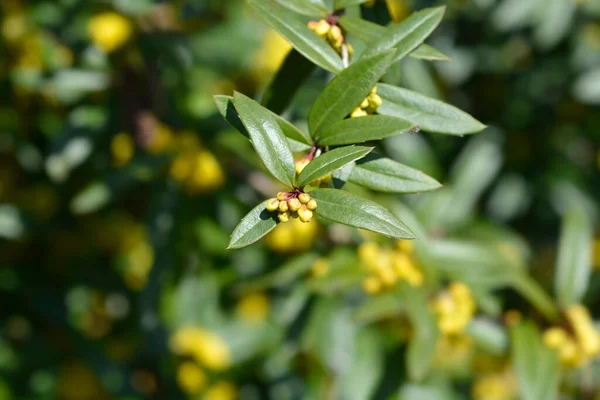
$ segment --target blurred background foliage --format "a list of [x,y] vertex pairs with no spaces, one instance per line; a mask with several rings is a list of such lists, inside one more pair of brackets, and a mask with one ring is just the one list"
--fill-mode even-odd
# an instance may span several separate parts
[[[219,116],[211,95],[239,91],[259,97],[291,47],[240,0],[38,0],[2,0],[0,36],[0,399],[297,399],[551,399],[559,389],[562,399],[600,399],[600,365],[594,361],[600,346],[592,321],[600,318],[600,259],[600,234],[597,221],[600,198],[600,3],[595,0],[380,0],[349,8],[348,13],[383,25],[403,20],[411,11],[434,5],[447,4],[445,19],[427,42],[450,56],[451,62],[431,62],[407,57],[385,80],[454,104],[490,127],[470,139],[420,133],[387,139],[381,151],[438,179],[446,186],[437,192],[402,196],[378,195],[378,201],[390,206],[421,238],[414,243],[398,242],[322,222],[282,224],[263,241],[239,251],[225,251],[230,232],[251,206],[278,190],[262,171],[250,144]],[[319,68],[311,74],[284,115],[299,126],[304,126],[309,108],[330,77]],[[359,52],[364,43],[350,35],[349,40]]]

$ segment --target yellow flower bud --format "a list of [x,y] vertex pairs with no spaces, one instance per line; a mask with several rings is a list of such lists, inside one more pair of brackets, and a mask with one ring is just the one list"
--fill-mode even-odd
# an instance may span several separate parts
[[257,324],[265,321],[268,317],[270,310],[270,300],[264,293],[252,293],[246,295],[241,299],[236,308],[236,313],[240,319],[249,324]]
[[330,173],[320,178],[321,182],[321,184],[328,184],[332,179],[332,174]]
[[317,203],[315,199],[311,199],[306,205],[307,209],[313,211],[317,208]]
[[363,99],[363,100],[360,105],[360,108],[364,109],[368,108],[370,103],[369,102],[368,98],[367,98]]
[[369,294],[375,294],[381,291],[382,286],[381,282],[378,278],[374,277],[367,277],[363,282],[362,287],[365,292]]
[[297,212],[299,217],[302,222],[310,222],[310,219],[311,221],[313,215],[312,211],[308,210],[304,204]]
[[325,20],[321,19],[318,23],[314,30],[316,34],[322,37],[325,37],[330,31],[331,27],[329,23]]
[[589,356],[594,356],[600,353],[600,336],[593,325],[588,309],[581,305],[577,304],[569,307],[566,312],[566,316],[575,332],[575,334],[584,353]]
[[565,343],[567,339],[567,335],[564,329],[557,327],[553,327],[546,330],[543,335],[543,344],[549,348],[558,349]]
[[301,159],[303,160],[296,161],[295,166],[295,170],[297,174],[300,174],[305,167],[310,163],[310,160],[306,159]]
[[353,118],[366,116],[368,115],[367,112],[359,107],[357,107],[350,113],[350,117]]
[[320,22],[316,21],[309,21],[307,25],[311,30],[315,31]]
[[311,199],[310,195],[307,193],[302,193],[298,196],[298,200],[303,204],[307,204]]
[[277,200],[282,201],[287,200],[288,194],[287,192],[278,192],[276,196]]
[[271,212],[276,211],[279,207],[279,200],[276,199],[276,198],[272,198],[268,200],[266,205],[266,209]]
[[414,241],[412,240],[398,240],[396,243],[399,250],[408,254],[412,253],[414,249]]
[[327,259],[323,258],[318,258],[314,263],[311,268],[311,275],[316,278],[316,277],[320,277],[324,276],[328,273],[329,269],[329,263]]
[[329,40],[332,44],[336,42],[340,41],[343,39],[342,32],[339,26],[335,25],[331,26],[329,31],[327,34],[327,36]]
[[290,209],[289,208],[287,201],[280,201],[278,207],[279,211],[282,212],[286,212]]
[[395,274],[395,272],[390,268],[387,267],[383,268],[379,268],[377,272],[379,277],[379,278],[384,285],[388,286],[392,286],[397,282],[398,278],[397,274]]
[[302,204],[300,202],[297,198],[293,198],[293,199],[288,200],[288,204],[289,208],[290,211],[294,212],[298,211],[301,207]]
[[560,358],[563,363],[567,365],[574,366],[579,363],[579,353],[575,342],[571,339],[567,337],[564,342],[561,346],[559,350],[560,350]]
[[286,212],[280,212],[278,215],[278,217],[279,221],[283,223],[288,222],[289,218],[289,214]]
[[349,57],[352,57],[354,55],[354,51],[353,46],[349,43],[347,43],[347,49]]
[[375,112],[379,107],[382,103],[382,100],[380,96],[376,94],[370,94],[367,98],[368,106],[366,107],[369,112]]
[[205,373],[198,365],[193,362],[187,361],[180,365],[177,370],[177,380],[181,389],[190,394],[198,394],[206,387],[207,377]]
[[91,19],[88,25],[88,32],[92,41],[97,47],[105,52],[109,53],[116,50],[124,45],[129,39],[132,33],[132,26],[129,20],[120,14],[113,12],[106,12],[95,16]]
[[371,89],[370,94],[376,94],[377,92],[377,87],[375,86]]

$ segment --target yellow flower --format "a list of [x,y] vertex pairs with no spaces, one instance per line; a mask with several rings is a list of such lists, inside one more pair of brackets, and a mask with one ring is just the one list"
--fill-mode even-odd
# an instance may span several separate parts
[[269,30],[266,34],[263,41],[262,47],[255,58],[253,74],[256,80],[260,82],[264,79],[264,77],[272,74],[277,70],[292,47],[287,41],[274,30]]
[[265,243],[269,248],[278,253],[291,253],[304,251],[312,247],[316,239],[318,232],[318,224],[313,221],[309,223],[304,223],[297,219],[292,218],[288,223],[280,224],[271,232],[265,238]]
[[132,158],[134,154],[135,150],[135,145],[133,140],[131,136],[125,133],[119,133],[113,137],[110,144],[114,165],[117,167],[121,167],[127,164]]
[[217,335],[211,332],[198,327],[191,326],[187,326],[178,330],[171,338],[169,344],[172,351],[178,355],[194,357],[199,363],[212,370],[223,370],[228,368],[231,363],[231,356],[229,348],[223,339]]
[[251,324],[261,323],[267,319],[270,309],[270,302],[268,297],[262,293],[253,293],[244,296],[237,305],[236,312],[239,318],[248,323]]
[[566,311],[566,316],[569,321],[581,348],[587,357],[594,357],[600,353],[600,336],[593,325],[589,312],[584,306],[577,304],[569,307]]
[[164,152],[168,150],[173,141],[173,135],[169,127],[161,123],[157,123],[152,136],[146,145],[146,149],[151,153],[155,154],[159,154]]
[[186,392],[192,394],[200,393],[206,386],[207,382],[207,377],[204,371],[199,366],[192,362],[188,361],[183,363],[178,367],[177,374],[177,380],[181,388]]
[[433,307],[438,319],[438,327],[443,334],[450,335],[456,335],[462,333],[471,320],[475,311],[475,303],[473,299],[469,288],[464,284],[457,282],[453,282],[448,286],[447,290],[439,294],[433,301]]
[[213,191],[221,187],[225,181],[224,175],[220,165],[214,155],[208,151],[202,150],[195,155],[195,163],[191,175],[186,183],[191,192],[196,192],[205,193]]
[[235,400],[237,397],[237,392],[236,388],[232,383],[225,381],[219,381],[214,384],[207,389],[202,399],[205,400]]
[[109,53],[114,51],[123,46],[131,37],[133,28],[129,20],[120,14],[113,12],[105,12],[93,17],[88,24],[88,32],[93,43],[99,48],[105,52]]
[[516,380],[513,374],[507,371],[503,373],[486,375],[476,380],[473,386],[472,391],[473,399],[478,400],[510,400],[516,398],[516,390],[517,392]]

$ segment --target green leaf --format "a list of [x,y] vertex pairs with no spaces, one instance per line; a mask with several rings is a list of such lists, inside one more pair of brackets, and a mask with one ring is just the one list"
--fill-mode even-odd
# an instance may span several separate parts
[[347,144],[360,143],[372,140],[377,140],[409,132],[416,127],[413,123],[399,118],[383,115],[368,116],[352,118],[348,118],[335,123],[324,129],[317,138],[320,145],[342,145]]
[[334,3],[334,10],[339,10],[347,8],[353,6],[359,5],[367,1],[368,0],[335,0]]
[[438,335],[439,336],[435,318],[429,310],[426,294],[423,290],[416,289],[406,284],[401,284],[397,293],[402,303],[415,330],[415,334],[409,344],[406,359],[408,371],[411,380],[419,381],[425,378],[431,367],[437,346]]
[[347,116],[355,107],[361,103],[391,64],[395,51],[394,49],[381,52],[370,57],[362,58],[345,69],[330,82],[316,100],[309,113],[308,122],[310,132],[313,137],[317,137],[321,130]]
[[[378,39],[382,36],[386,34],[386,27],[365,20],[360,18],[344,16],[338,19],[338,23],[349,33],[368,44],[369,43]],[[448,56],[430,45],[423,43],[410,53],[409,56],[413,58],[434,61],[447,61],[451,59]]]
[[238,92],[234,92],[234,104],[244,125],[249,133],[253,145],[265,166],[271,173],[276,178],[288,186],[292,186],[295,176],[295,169],[293,157],[290,149],[277,122],[270,112],[253,100]]
[[301,187],[312,181],[328,174],[343,167],[348,164],[365,156],[373,149],[373,147],[353,146],[348,146],[335,149],[325,153],[314,159],[303,169],[298,178],[298,186]]
[[294,258],[282,265],[272,272],[263,275],[256,279],[240,284],[237,289],[241,292],[254,292],[264,290],[271,287],[281,288],[290,285],[307,273],[309,272],[314,263],[318,258],[318,253],[307,253]]
[[418,47],[412,52],[408,55],[413,58],[426,60],[431,61],[448,61],[451,59],[447,55],[443,53],[439,50],[429,45],[424,43]]
[[445,12],[445,7],[438,7],[434,8],[428,8],[414,13],[402,22],[398,24],[391,25],[386,29],[386,33],[370,43],[368,47],[361,57],[367,57],[385,49],[396,48],[397,51],[395,55],[394,62],[400,60],[407,55],[421,44],[439,24]]
[[350,226],[383,234],[394,238],[405,239],[414,239],[414,235],[407,227],[385,208],[374,202],[357,196],[348,192],[336,189],[317,189],[310,192],[311,197],[317,200],[318,207],[314,213],[325,219]]
[[[305,151],[311,147],[312,140],[306,135],[292,124],[278,115],[271,112],[277,123],[286,137],[291,150],[295,152]],[[233,99],[231,96],[221,95],[215,95],[214,98],[215,102],[220,113],[226,120],[228,122],[241,133],[249,138],[249,134],[239,117],[238,113],[233,103]]]
[[379,84],[376,91],[383,101],[382,105],[378,109],[378,113],[386,115],[396,116],[412,122],[418,125],[423,130],[429,132],[459,135],[476,133],[487,127],[466,113],[453,106],[443,102],[406,89],[400,88],[385,84]]
[[365,327],[358,332],[355,342],[354,353],[350,364],[337,381],[340,388],[340,398],[346,400],[360,400],[373,398],[384,371],[384,359],[385,351],[383,338],[379,334],[377,330],[371,327]]
[[399,163],[393,160],[373,154],[371,154],[357,162],[350,176],[349,181],[376,191],[391,193],[414,193],[438,189],[442,186],[439,182],[420,171]]
[[276,114],[280,114],[287,108],[298,89],[302,84],[311,74],[315,70],[315,65],[293,48],[288,54],[263,96],[261,104]]
[[276,213],[269,212],[266,208],[267,201],[264,201],[257,206],[245,216],[234,230],[233,232],[227,249],[235,249],[247,246],[255,242],[260,239],[272,230],[277,224]]
[[593,220],[584,213],[576,209],[571,209],[564,215],[559,244],[555,278],[555,288],[558,301],[562,307],[566,307],[575,303],[580,302],[588,287],[591,272],[592,250],[591,246],[593,239]]
[[270,0],[247,0],[257,13],[261,17],[276,30],[299,52],[314,63],[324,69],[333,73],[337,73],[343,69],[342,59],[328,43],[311,30],[303,23],[296,19],[294,13],[282,7]]
[[512,355],[513,365],[518,381],[518,385],[520,394],[519,398],[526,400],[549,400],[556,399],[559,380],[559,362],[557,352],[551,349],[546,348],[542,343],[538,329],[533,323],[526,321],[511,327],[510,331],[512,350]]
[[317,0],[275,0],[276,2],[285,7],[300,14],[313,17],[326,17],[328,14],[328,9],[321,1]]

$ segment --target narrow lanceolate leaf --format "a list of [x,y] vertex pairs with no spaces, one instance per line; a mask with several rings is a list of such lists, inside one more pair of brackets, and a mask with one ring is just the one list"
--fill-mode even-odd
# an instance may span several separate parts
[[399,163],[393,160],[373,154],[371,154],[357,162],[352,171],[349,180],[351,182],[379,192],[396,193],[414,193],[438,189],[442,186],[439,182],[420,171]]
[[383,101],[382,105],[378,109],[378,113],[386,115],[395,116],[412,122],[418,125],[423,131],[438,133],[457,135],[470,134],[483,130],[486,126],[469,115],[455,107],[443,102],[409,90],[385,84],[379,84],[376,91]]
[[449,61],[450,59],[448,56],[439,50],[427,44],[423,43],[408,55],[413,58],[426,60],[431,61]]
[[328,43],[311,30],[303,23],[297,20],[293,12],[282,7],[272,0],[248,0],[248,3],[256,10],[257,14],[276,30],[299,52],[314,63],[326,70],[336,74],[343,69],[342,59]]
[[360,104],[369,93],[372,88],[386,71],[391,64],[395,51],[391,49],[378,53],[370,57],[362,58],[345,69],[328,84],[316,100],[310,111],[308,122],[310,132],[313,137],[317,137],[320,131],[347,116],[356,106]]
[[300,14],[308,16],[317,17],[323,17],[327,16],[328,12],[327,8],[323,2],[316,0],[274,0],[283,6]]
[[[294,151],[303,151],[309,149],[311,146],[312,140],[305,134],[285,119],[274,113],[270,112],[286,137],[291,150]],[[242,134],[248,137],[250,136],[239,117],[238,113],[233,103],[233,99],[231,96],[219,95],[215,95],[214,97],[218,110],[225,119]]]
[[314,212],[321,217],[328,220],[346,225],[379,233],[395,238],[404,239],[411,239],[415,238],[414,234],[407,227],[385,208],[378,204],[345,191],[336,189],[317,189],[310,192],[311,197],[316,199],[318,207]]
[[275,119],[268,110],[258,104],[257,102],[238,92],[234,92],[234,105],[239,114],[241,120],[248,132],[252,143],[263,163],[272,175],[286,185],[292,186],[295,175],[295,170],[293,156],[280,128]]
[[325,153],[314,159],[303,169],[298,178],[298,186],[301,187],[312,181],[328,174],[345,166],[350,163],[363,157],[369,153],[373,148],[372,147],[354,146],[349,146],[347,147],[341,147]]
[[268,109],[277,114],[281,114],[289,105],[293,97],[299,88],[315,69],[315,65],[296,50],[292,49],[288,54],[269,86],[266,90],[261,103]]
[[388,26],[384,35],[375,40],[370,42],[362,57],[367,57],[385,49],[396,48],[397,50],[394,61],[398,61],[407,55],[419,46],[439,24],[445,11],[445,7],[427,8],[416,12],[400,23]]
[[570,209],[564,216],[561,232],[556,269],[555,281],[556,295],[561,306],[566,307],[581,300],[588,287],[591,270],[592,252],[591,244],[593,240],[593,220],[583,212],[576,209]]
[[267,201],[264,201],[257,206],[245,216],[232,233],[230,241],[227,248],[232,249],[241,248],[250,245],[258,240],[274,229],[277,223],[276,213],[269,212],[266,208]]
[[320,145],[338,145],[360,143],[372,140],[377,140],[408,132],[415,128],[415,124],[406,120],[395,117],[383,115],[370,116],[351,118],[345,119],[335,123],[324,129],[318,137],[318,141]]
[[348,7],[359,5],[367,1],[368,0],[335,0],[334,3],[334,9],[337,10],[341,10]]

